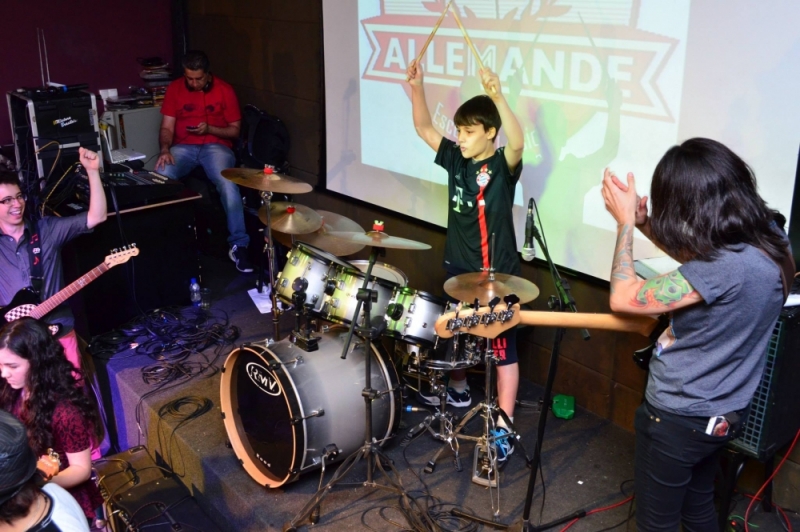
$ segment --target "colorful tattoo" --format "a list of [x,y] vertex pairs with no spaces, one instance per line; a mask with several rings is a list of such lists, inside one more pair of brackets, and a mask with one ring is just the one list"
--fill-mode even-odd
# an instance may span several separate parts
[[697,293],[691,285],[678,270],[668,274],[659,276],[646,281],[641,288],[632,303],[641,307],[646,307],[657,303],[658,304],[668,307],[688,296]]

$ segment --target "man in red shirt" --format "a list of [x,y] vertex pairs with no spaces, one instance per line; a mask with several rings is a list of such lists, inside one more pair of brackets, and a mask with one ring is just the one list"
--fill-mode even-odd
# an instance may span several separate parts
[[233,140],[239,137],[241,122],[241,114],[238,101],[231,85],[210,73],[208,57],[202,51],[187,51],[182,61],[184,72],[183,79],[177,79],[168,86],[161,111],[162,117],[159,138],[161,152],[155,169],[170,178],[180,179],[197,166],[202,166],[208,178],[215,186],[220,195],[226,215],[229,233],[228,242],[230,246],[229,256],[240,272],[251,273],[253,268],[247,257],[248,235],[245,228],[242,200],[238,186],[220,175],[223,169],[235,167],[235,155],[231,149]]

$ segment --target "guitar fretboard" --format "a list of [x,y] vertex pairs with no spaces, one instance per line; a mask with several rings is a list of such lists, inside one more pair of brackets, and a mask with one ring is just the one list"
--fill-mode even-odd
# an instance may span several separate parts
[[110,269],[103,263],[88,272],[68,285],[41,304],[37,306],[30,314],[31,317],[39,319],[46,315],[66,300]]

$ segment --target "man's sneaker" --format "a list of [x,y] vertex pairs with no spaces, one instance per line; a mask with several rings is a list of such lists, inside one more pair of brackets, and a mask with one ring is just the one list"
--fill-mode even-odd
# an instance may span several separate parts
[[498,427],[492,430],[491,434],[495,439],[493,443],[491,444],[497,453],[497,461],[501,463],[505,462],[509,455],[513,454],[514,450],[513,442],[509,436],[508,438],[509,431],[504,427]]
[[235,264],[238,271],[244,273],[250,273],[254,271],[253,267],[247,256],[247,248],[240,247],[234,244],[229,251],[229,257]]
[[[471,397],[470,390],[468,387],[462,392],[458,392],[454,389],[448,386],[447,391],[447,404],[457,407],[467,407],[471,405]],[[434,395],[430,391],[424,392],[421,391],[417,393],[417,401],[423,405],[436,407],[440,406],[440,400],[438,395]]]

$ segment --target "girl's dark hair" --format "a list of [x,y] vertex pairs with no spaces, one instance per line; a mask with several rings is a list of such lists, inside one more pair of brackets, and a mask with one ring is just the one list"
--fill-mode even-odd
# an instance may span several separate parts
[[4,522],[10,525],[14,521],[24,517],[28,514],[36,498],[41,492],[41,487],[43,484],[43,480],[40,474],[36,473],[24,484],[16,495],[1,505],[0,506],[0,522]]
[[750,168],[742,159],[721,143],[705,138],[693,138],[668,150],[656,166],[651,185],[652,213],[650,217],[651,233],[655,241],[671,256],[682,262],[694,259],[707,261],[713,259],[720,250],[740,244],[748,244],[761,249],[780,264],[788,245],[772,223],[778,212],[770,209],[758,193],[755,176]]
[[17,174],[13,172],[5,170],[0,170],[0,185],[4,184],[7,185],[14,185],[21,188],[20,180]]
[[[95,403],[84,394],[82,389],[83,375],[67,360],[62,346],[53,336],[46,326],[33,318],[23,318],[8,323],[0,329],[0,349],[6,348],[29,362],[30,366],[27,377],[27,387],[30,393],[24,403],[20,419],[27,428],[29,443],[37,455],[43,454],[53,446],[52,419],[57,403],[67,401],[77,408],[84,420],[91,424],[98,442],[102,439],[102,426]],[[14,390],[3,379],[0,385],[0,408],[11,412],[20,397],[21,390]]]
[[453,120],[456,126],[460,127],[481,124],[487,132],[491,127],[495,128],[495,139],[499,132],[502,122],[496,106],[492,99],[487,95],[478,95],[464,102],[457,110]]

